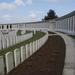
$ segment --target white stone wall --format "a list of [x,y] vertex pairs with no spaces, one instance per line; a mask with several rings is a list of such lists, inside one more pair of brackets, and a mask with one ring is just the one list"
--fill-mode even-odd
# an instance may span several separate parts
[[64,19],[58,20],[55,21],[55,30],[60,31],[66,32],[66,33],[70,34],[75,35],[75,16],[74,15],[70,17]]

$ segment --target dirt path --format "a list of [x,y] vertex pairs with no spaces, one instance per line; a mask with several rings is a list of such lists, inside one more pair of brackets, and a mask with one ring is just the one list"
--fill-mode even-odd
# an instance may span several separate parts
[[35,53],[22,63],[7,74],[8,75],[62,75],[64,65],[65,55],[65,49],[66,49],[64,41],[61,36],[57,35],[55,36],[50,36],[45,44],[37,51]]

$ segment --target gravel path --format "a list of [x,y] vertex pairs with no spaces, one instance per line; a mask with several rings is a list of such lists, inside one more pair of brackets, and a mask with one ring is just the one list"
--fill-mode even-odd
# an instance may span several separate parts
[[75,73],[75,64],[74,66],[75,62],[75,40],[65,34],[59,33],[57,31],[57,34],[61,35],[64,40],[65,40],[66,48],[66,55],[64,68],[63,75],[75,75],[74,71]]

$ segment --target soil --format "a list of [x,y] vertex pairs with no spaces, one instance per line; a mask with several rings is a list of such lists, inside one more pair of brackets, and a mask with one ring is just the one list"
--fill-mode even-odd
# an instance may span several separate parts
[[45,44],[38,50],[32,55],[22,63],[12,70],[7,74],[5,75],[62,75],[63,71],[65,56],[65,51],[66,49],[64,41],[61,36],[57,35],[53,36],[50,36]]
[[56,34],[56,33],[49,31],[47,32],[50,34]]

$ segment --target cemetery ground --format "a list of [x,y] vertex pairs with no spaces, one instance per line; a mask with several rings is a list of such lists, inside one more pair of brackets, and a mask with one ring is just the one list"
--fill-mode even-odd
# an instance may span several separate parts
[[45,34],[45,33],[38,31],[37,31],[35,35],[31,38],[27,40],[17,44],[5,49],[1,50],[0,51],[0,56],[4,56],[5,54],[6,53],[10,51],[14,51],[14,49],[19,48],[22,46],[26,46],[25,45],[30,43],[44,36]]
[[65,52],[66,48],[65,43],[61,36],[57,35],[53,36],[49,36],[49,37],[46,43],[38,50],[36,52],[23,62],[12,70],[7,74],[5,75],[62,75],[63,71],[65,56]]
[[[45,34],[45,33],[38,31],[36,31],[36,34],[31,38],[27,40],[17,44],[7,48],[6,49],[0,50],[0,56],[3,56],[4,58],[4,62],[5,62],[5,54],[8,52],[13,52],[14,55],[14,50],[17,48],[19,48],[19,50],[21,46],[25,46],[25,45],[30,43],[44,36]],[[30,33],[30,31],[27,31],[27,33]],[[5,67],[6,69],[6,65],[4,65]],[[20,35],[20,30],[19,33]],[[4,64],[5,64],[5,63],[4,63]]]

